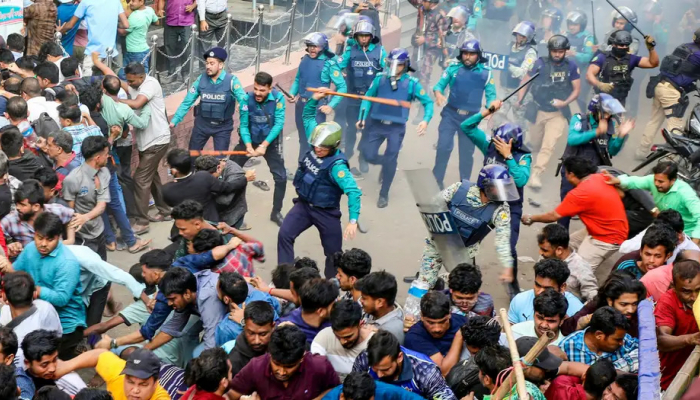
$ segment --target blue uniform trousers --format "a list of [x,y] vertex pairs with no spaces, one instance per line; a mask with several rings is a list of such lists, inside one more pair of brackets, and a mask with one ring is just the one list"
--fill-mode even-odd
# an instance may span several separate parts
[[[295,121],[298,133],[299,145],[299,152],[298,161],[301,162],[308,151],[310,147],[307,138],[302,116],[304,107],[305,107],[307,100],[300,97],[295,104]],[[316,122],[319,123],[325,122],[326,118],[326,115],[317,110],[316,117]],[[319,102],[318,106],[324,105],[325,103]]]
[[194,127],[193,127],[189,144],[189,150],[202,150],[211,136],[213,138],[214,150],[229,150],[231,136],[233,129],[232,124],[224,122],[219,125],[214,125],[210,123],[199,120],[195,120]]
[[474,143],[464,134],[461,131],[460,125],[471,114],[465,115],[460,115],[452,106],[446,105],[441,113],[441,120],[438,129],[439,134],[434,168],[433,173],[441,190],[444,186],[444,180],[447,167],[454,145],[454,137],[456,133],[458,137],[459,165],[460,180],[469,179],[470,177],[473,164],[473,158],[475,147]]
[[[562,202],[566,196],[574,187],[565,177],[565,170],[562,165],[560,172],[561,177],[560,196]],[[569,227],[571,218],[569,217],[564,217],[560,219],[559,218],[558,223],[565,227],[568,231]]]
[[[388,197],[388,193],[396,173],[398,161],[398,157],[406,131],[406,124],[393,123],[385,124],[384,122],[370,118],[366,122],[365,132],[362,134],[368,138],[362,140],[360,149],[361,155],[369,164],[382,164],[381,176],[382,182],[380,192],[380,197]],[[387,143],[383,156],[379,154],[379,148],[386,139]]]
[[339,208],[321,208],[315,207],[297,197],[294,201],[294,205],[286,215],[278,234],[278,264],[287,263],[294,263],[294,245],[296,238],[313,225],[318,229],[321,242],[326,257],[325,268],[325,276],[329,279],[336,275],[336,269],[333,262],[333,255],[337,252],[342,250],[342,243],[343,235],[340,218],[342,214]]
[[511,290],[510,293],[514,295],[520,292],[518,281],[518,271],[517,266],[518,262],[517,257],[517,251],[516,246],[519,238],[521,218],[523,211],[523,199],[513,202],[509,202],[510,212],[510,219],[511,235],[510,240],[511,252],[513,259],[513,275],[514,279],[510,286]]

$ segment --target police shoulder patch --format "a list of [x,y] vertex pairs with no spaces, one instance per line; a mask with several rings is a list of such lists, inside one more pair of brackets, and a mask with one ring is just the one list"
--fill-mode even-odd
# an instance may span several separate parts
[[479,12],[480,11],[480,7],[478,6],[477,5],[474,9],[475,12]]
[[335,77],[339,77],[340,76],[340,72],[337,70],[336,69],[333,73],[334,78]]
[[189,90],[190,93],[195,94],[196,92],[196,90],[194,86],[192,86]]
[[581,75],[580,74],[580,69],[578,67],[576,68],[577,74]]
[[588,41],[584,44],[588,47],[592,47],[593,45],[594,44],[590,41]]
[[595,63],[598,59],[599,57],[597,54],[591,61],[591,63]]
[[281,109],[283,108],[283,104],[282,102],[278,102],[276,107],[277,109]]
[[235,84],[234,87],[234,89],[239,89],[241,87],[240,84]]
[[426,93],[424,89],[421,89],[419,93],[421,96],[425,95]]
[[582,123],[581,121],[577,121],[574,125],[574,129],[577,131],[580,131],[582,127]]
[[493,79],[492,77],[489,83],[492,85],[496,84],[495,83],[494,77]]
[[508,212],[502,211],[498,214],[498,218],[503,222],[506,223],[510,222],[510,215]]
[[243,104],[241,107],[242,110],[244,111],[248,111],[248,107],[247,104]]
[[342,177],[343,179],[346,175],[344,170],[339,170],[337,174],[338,178],[342,179]]

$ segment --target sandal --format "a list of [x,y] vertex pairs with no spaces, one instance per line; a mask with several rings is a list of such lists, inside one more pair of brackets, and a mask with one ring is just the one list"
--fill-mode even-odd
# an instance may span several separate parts
[[253,182],[252,185],[264,191],[270,191],[270,189],[266,182],[264,181],[257,180]]
[[166,215],[159,213],[151,217],[149,214],[148,218],[150,222],[167,222],[172,221],[172,217],[170,215]]
[[145,241],[142,239],[138,239],[138,240],[134,246],[136,246],[134,249],[133,247],[128,249],[129,253],[134,254],[135,254],[144,250],[148,248],[152,241],[152,239],[145,240]]

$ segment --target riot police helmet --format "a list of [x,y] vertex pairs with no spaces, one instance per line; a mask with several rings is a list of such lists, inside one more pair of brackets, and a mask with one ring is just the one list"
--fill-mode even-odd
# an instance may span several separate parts
[[[468,67],[471,67],[475,65],[483,58],[483,55],[480,43],[477,39],[468,39],[461,45],[459,53],[457,57],[458,60]],[[477,54],[477,61],[474,63],[469,62],[465,62],[463,56],[464,53],[471,54]]]
[[536,30],[535,26],[532,22],[528,21],[520,21],[514,28],[512,32],[513,35],[517,34],[526,37],[526,44],[532,41],[535,35],[535,30]]
[[633,28],[631,24],[627,20],[631,21],[632,23],[637,24],[638,20],[637,14],[630,8],[625,6],[618,7],[620,12],[614,11],[612,13],[612,26],[615,27],[617,20],[624,20],[625,24],[623,29],[631,32]]
[[527,152],[530,151],[524,148],[523,139],[524,136],[522,128],[517,124],[509,122],[505,122],[493,131],[493,139],[498,138],[507,143],[512,140],[512,150],[521,149]]
[[612,116],[619,116],[626,111],[620,102],[612,96],[608,94],[604,93],[600,93],[593,96],[593,97],[589,103],[588,108],[589,112],[596,117],[602,113],[608,114]]
[[328,37],[324,33],[320,32],[313,32],[304,38],[304,43],[307,47],[307,53],[308,51],[308,47],[313,46],[318,48],[319,52],[327,51],[329,47],[328,46]]
[[373,42],[375,38],[375,30],[374,26],[371,21],[359,20],[355,25],[353,31],[353,39],[358,40],[357,35],[370,35],[370,42]]
[[333,121],[329,122],[324,122],[317,125],[313,130],[309,139],[309,144],[314,147],[320,147],[332,150],[336,149],[340,144],[342,133],[342,128],[337,122]]
[[390,77],[397,77],[397,72],[398,66],[403,65],[405,66],[403,73],[407,72],[411,72],[415,71],[411,66],[410,62],[410,58],[409,54],[407,50],[403,48],[394,48],[388,55],[386,61],[386,65],[388,65],[390,69]]
[[450,9],[446,16],[449,21],[449,25],[451,26],[454,20],[458,20],[458,21],[462,22],[462,26],[466,25],[472,13],[465,5],[458,5]]
[[633,43],[633,39],[630,32],[623,30],[616,30],[610,35],[609,40],[609,45],[625,46],[629,46]]
[[560,9],[552,7],[553,8],[548,8],[543,11],[541,15],[542,18],[547,17],[551,19],[550,31],[555,32],[559,32],[561,28],[561,24],[563,20],[563,13]]
[[490,164],[483,167],[479,173],[477,180],[477,186],[484,194],[488,200],[500,202],[513,201],[520,199],[520,197],[515,183],[507,168],[501,165],[495,164]]
[[570,44],[569,40],[565,36],[557,34],[552,36],[548,41],[547,47],[549,51],[556,50],[570,50]]
[[567,25],[580,25],[580,32],[585,31],[588,22],[586,14],[582,12],[578,11],[572,11],[567,14],[567,20],[566,18]]

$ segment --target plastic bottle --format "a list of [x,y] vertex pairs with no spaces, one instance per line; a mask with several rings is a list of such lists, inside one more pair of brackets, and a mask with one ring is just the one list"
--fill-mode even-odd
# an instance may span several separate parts
[[36,143],[38,138],[33,128],[29,122],[23,121],[18,127],[23,136],[25,141],[26,141],[27,147],[32,148],[36,148]]
[[405,316],[411,316],[415,320],[419,319],[421,314],[420,309],[420,301],[424,294],[428,293],[429,286],[426,282],[418,280],[414,280],[411,285],[409,289],[404,309]]

